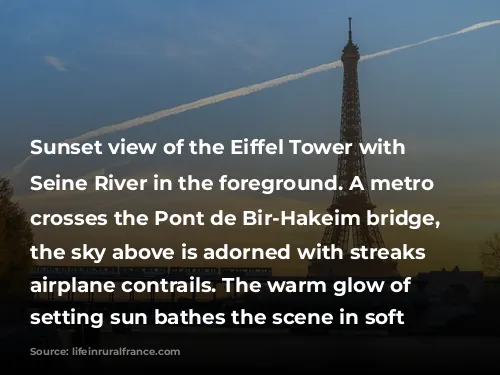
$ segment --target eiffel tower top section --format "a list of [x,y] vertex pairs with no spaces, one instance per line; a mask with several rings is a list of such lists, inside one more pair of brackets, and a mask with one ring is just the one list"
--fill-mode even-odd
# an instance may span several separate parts
[[349,17],[349,38],[347,43],[343,49],[343,53],[341,59],[342,62],[344,63],[350,60],[358,61],[360,59],[359,48],[356,44],[353,43],[352,36],[352,19],[353,18]]
[[[359,248],[363,246],[370,248],[386,248],[379,227],[375,225],[368,225],[367,212],[374,209],[368,190],[350,189],[355,177],[360,178],[362,186],[369,186],[365,165],[364,156],[359,147],[355,147],[348,153],[343,153],[338,156],[336,176],[342,189],[334,192],[331,206],[326,210],[333,215],[337,213],[356,215],[359,219],[358,225],[346,225],[349,223],[342,223],[338,225],[328,225],[325,229],[321,244],[328,247],[332,245],[342,249],[346,255],[345,259],[329,260],[319,259],[311,261],[309,268],[309,276],[341,276],[398,276],[397,263],[378,258],[372,260],[352,259],[348,255],[353,248]],[[362,136],[357,64],[360,58],[358,47],[352,40],[351,18],[349,18],[349,39],[343,50],[342,59],[344,70],[340,133],[340,143],[347,143],[358,144],[362,142]]]

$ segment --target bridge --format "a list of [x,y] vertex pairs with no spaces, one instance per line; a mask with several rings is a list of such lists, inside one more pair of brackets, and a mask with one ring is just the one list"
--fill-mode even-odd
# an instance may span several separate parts
[[[240,277],[246,280],[264,280],[272,277],[272,268],[200,267],[100,267],[78,266],[37,266],[32,269],[31,280],[45,280],[71,281],[73,278],[84,281],[112,281],[117,284],[127,281],[135,282],[152,280],[191,281],[195,276],[211,282],[214,286],[213,300],[217,299],[217,285],[223,283],[222,278]],[[109,293],[105,301],[97,301],[93,292],[88,293],[86,297],[76,299],[74,293],[68,292],[66,296],[66,305],[69,300],[75,304],[88,303],[108,304],[117,302],[114,293]],[[164,297],[160,297],[154,292],[149,293],[148,299],[136,299],[136,292],[130,291],[126,300],[141,303],[145,302],[172,302],[176,300],[176,292],[170,293],[169,301]],[[54,298],[55,292],[46,294],[45,298],[37,293],[34,298],[40,306],[43,300],[50,301],[60,305],[65,302]],[[191,299],[196,301],[196,293],[191,293]]]
[[[217,297],[217,285],[226,282],[222,279],[238,277],[247,282],[253,281],[263,283],[270,281],[322,281],[328,284],[338,281],[347,279],[347,277],[327,280],[321,277],[301,277],[273,276],[271,268],[202,267],[75,267],[42,266],[32,268],[31,281],[63,281],[71,283],[75,280],[82,281],[112,281],[115,285],[126,282],[139,283],[164,280],[171,281],[193,281],[192,278],[198,278],[202,281],[209,282],[213,289],[213,293],[202,293],[209,298],[197,299],[196,293],[190,293],[190,298],[176,299],[175,292],[171,292],[169,297],[164,293],[147,292],[145,297],[138,298],[134,292],[125,292],[127,298],[120,300],[116,299],[115,292],[81,293],[66,292],[62,297],[58,295],[57,290],[49,293],[36,293],[30,307],[30,313],[51,313],[55,311],[65,311],[72,310],[88,314],[98,313],[118,313],[124,316],[131,316],[139,313],[146,316],[150,319],[158,311],[179,312],[192,309],[201,314],[228,311],[236,307],[232,302],[238,302],[236,289],[231,287],[231,294],[226,298]],[[404,281],[404,277],[393,277],[389,278],[374,278],[368,279],[356,278],[356,281],[366,280],[391,282],[397,280]],[[113,330],[120,331],[126,331],[132,329],[126,325],[113,326]],[[258,301],[257,309],[263,308]],[[121,292],[118,287],[116,294]],[[266,325],[260,328],[270,328]]]
[[253,268],[231,267],[104,267],[74,266],[38,266],[33,268],[31,275],[32,279],[40,279],[44,276],[57,279],[72,277],[87,279],[105,278],[109,280],[117,280],[121,279],[126,280],[142,278],[187,278],[191,276],[216,277],[267,277],[272,276],[272,268]]
[[[74,279],[85,281],[113,281],[116,285],[127,281],[136,282],[146,282],[150,280],[191,281],[195,276],[203,281],[209,281],[213,287],[212,295],[204,293],[206,302],[210,299],[214,301],[221,298],[217,286],[224,283],[223,278],[234,278],[238,277],[247,282],[256,281],[263,283],[270,281],[323,281],[328,284],[338,281],[347,279],[347,277],[326,278],[322,277],[303,277],[273,276],[272,268],[230,267],[109,267],[101,266],[97,267],[87,266],[37,266],[32,269],[31,280],[49,280],[70,281]],[[85,294],[68,292],[62,297],[55,298],[55,292],[34,295],[34,303],[39,306],[56,305],[77,307],[78,305],[91,303],[103,306],[112,304],[116,307],[128,301],[128,306],[154,302],[172,305],[173,302],[179,302],[179,295],[172,291],[168,296],[152,292],[143,293],[125,292],[125,298],[118,299],[114,291],[98,297],[92,292]],[[422,290],[427,283],[427,274],[423,274],[412,278],[413,291]],[[356,277],[355,281],[386,281],[386,284],[396,280],[403,281],[405,277],[398,276],[384,278],[376,277],[368,278]],[[493,286],[500,291],[500,278],[483,278],[485,285]],[[190,298],[181,298],[181,301],[186,303],[196,301],[198,297],[196,293],[190,293]],[[234,289],[226,298],[234,298],[238,295]],[[137,298],[137,294],[142,294],[142,298]]]
[[[209,281],[214,289],[211,295],[212,301],[218,300],[217,285],[224,283],[223,278],[234,278],[238,277],[247,282],[256,281],[263,283],[267,281],[319,281],[332,282],[347,279],[346,277],[327,280],[321,277],[299,277],[273,276],[271,268],[212,267],[81,267],[42,266],[33,268],[30,280],[49,280],[70,281],[74,279],[85,281],[112,281],[116,284],[127,282],[146,282],[151,280],[190,281],[196,276],[203,281]],[[128,309],[133,301],[134,305],[153,302],[167,304],[174,302],[179,302],[174,291],[169,296],[159,295],[153,291],[145,298],[136,298],[136,292],[123,292],[129,295],[124,299],[117,300],[115,292],[108,293],[104,299],[96,299],[95,293],[90,292],[85,296],[75,297],[75,293],[67,292],[64,298],[55,298],[55,292],[34,295],[34,301],[38,306],[50,304],[63,306],[72,303],[74,307],[91,303],[103,306],[113,304],[114,308],[128,301]],[[356,280],[390,281],[399,280],[403,281],[404,277],[392,277],[390,278],[356,278]],[[190,301],[197,301],[196,293],[190,293]],[[236,290],[232,290],[232,298],[237,296]],[[180,301],[187,302],[185,298]]]

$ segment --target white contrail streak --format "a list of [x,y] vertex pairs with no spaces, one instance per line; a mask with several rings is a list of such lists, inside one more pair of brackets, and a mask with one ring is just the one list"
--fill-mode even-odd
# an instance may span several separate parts
[[[261,83],[237,89],[209,97],[168,109],[163,110],[120,123],[103,127],[63,141],[61,142],[70,143],[80,142],[108,134],[122,131],[159,120],[163,118],[231,99],[244,96],[269,88],[273,87],[306,77],[315,73],[321,72],[341,67],[343,63],[339,60],[334,62],[308,69],[300,73],[292,74],[288,75]],[[453,33],[434,37],[423,41],[362,56],[360,61],[368,60],[432,42],[466,33],[494,25],[500,24],[500,20],[495,20],[476,24]],[[12,175],[18,174],[33,157],[31,154],[13,169]]]

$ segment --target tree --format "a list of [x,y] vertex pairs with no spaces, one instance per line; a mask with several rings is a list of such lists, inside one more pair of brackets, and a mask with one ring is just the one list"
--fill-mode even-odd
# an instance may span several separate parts
[[[0,335],[0,361],[7,364],[12,360],[16,360],[16,367],[21,369],[25,366],[29,368],[35,363],[38,370],[46,365],[50,372],[55,368],[68,372],[65,354],[58,331],[53,327],[31,326],[27,329],[25,325],[26,301],[31,294],[29,289],[30,283],[30,272],[33,263],[29,249],[34,245],[32,228],[26,214],[17,202],[13,202],[14,191],[8,179],[0,177],[0,323],[9,326],[8,330]],[[21,364],[17,359],[21,356],[24,360]]]
[[500,234],[496,233],[493,237],[484,243],[483,248],[481,253],[481,257],[483,268],[485,274],[494,275],[500,274]]
[[24,210],[20,207],[18,203],[13,201],[14,190],[11,185],[10,181],[6,178],[0,177],[0,288],[0,292],[3,298],[23,298],[29,295],[29,278],[32,265],[32,259],[30,253],[30,249],[34,242],[34,238],[30,223]]

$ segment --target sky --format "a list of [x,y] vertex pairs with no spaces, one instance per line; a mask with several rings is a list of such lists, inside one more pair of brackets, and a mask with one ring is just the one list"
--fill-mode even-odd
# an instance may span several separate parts
[[[251,2],[211,1],[54,0],[47,2],[0,0],[0,172],[7,174],[28,155],[31,139],[58,141],[98,128],[251,84],[258,83],[339,59],[347,38],[347,17],[353,17],[353,35],[362,55],[443,35],[480,22],[500,19],[500,6],[496,0],[467,1],[455,0],[408,2],[392,0],[368,1],[328,1],[256,0]],[[500,35],[500,25],[491,27],[364,62],[359,67],[363,130],[365,139],[396,138],[406,143],[409,154],[401,157],[376,157],[366,159],[369,176],[410,176],[435,178],[436,190],[425,196],[396,193],[371,194],[379,207],[416,207],[422,210],[437,210],[445,224],[439,234],[423,235],[432,250],[428,263],[404,266],[409,270],[455,266],[477,267],[478,245],[500,227],[500,171],[497,163],[499,152],[500,49],[494,47]],[[131,140],[169,142],[179,138],[227,141],[233,138],[286,138],[338,141],[342,79],[342,69],[336,69],[285,85],[168,118],[125,132],[102,137],[101,141]],[[27,181],[32,173],[80,176],[102,169],[134,176],[150,170],[172,175],[185,173],[251,175],[331,175],[335,169],[334,157],[294,158],[183,158],[162,156],[153,158],[39,158],[30,163],[25,173],[15,181],[21,203],[28,211],[49,209],[61,204],[61,197],[25,198]],[[304,207],[329,205],[329,193],[277,197],[272,205],[290,207],[290,200]],[[91,207],[99,198],[71,197],[71,206]],[[397,244],[409,234],[389,233],[385,236]],[[316,242],[323,229],[315,229],[306,242]],[[251,207],[263,197],[243,197]],[[126,205],[146,203],[137,196]],[[39,233],[41,240],[54,235]],[[110,196],[101,199],[110,207]]]

